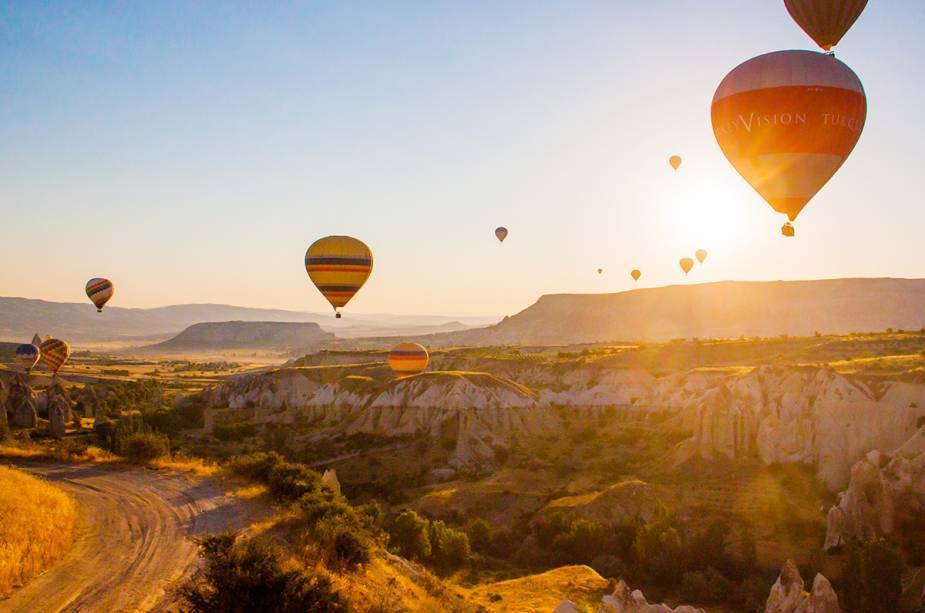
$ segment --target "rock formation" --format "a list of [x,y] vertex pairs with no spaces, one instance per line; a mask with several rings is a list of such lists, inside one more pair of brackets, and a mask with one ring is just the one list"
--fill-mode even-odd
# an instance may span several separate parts
[[17,373],[10,380],[5,407],[9,420],[9,425],[13,428],[34,428],[37,424],[36,398],[35,394],[22,375]]
[[781,573],[771,590],[765,608],[765,613],[842,613],[837,597],[829,581],[822,574],[817,574],[814,579],[811,592],[805,592],[804,587],[804,582],[795,563],[791,560],[787,560],[781,569]]
[[[491,460],[495,448],[507,445],[510,441],[560,427],[563,419],[603,419],[612,424],[624,419],[646,419],[649,415],[671,416],[666,425],[690,432],[691,438],[677,448],[676,464],[695,458],[757,458],[766,463],[799,463],[814,466],[818,477],[833,493],[847,486],[852,465],[870,451],[894,449],[915,432],[918,420],[925,416],[925,384],[886,382],[873,391],[868,385],[827,368],[762,366],[741,374],[716,371],[676,372],[658,377],[639,369],[609,369],[599,364],[577,364],[567,368],[525,360],[488,360],[494,375],[465,371],[439,371],[392,382],[381,363],[286,368],[259,375],[241,377],[204,393],[210,423],[224,411],[237,412],[231,419],[260,423],[308,423],[320,431],[361,432],[387,436],[418,434],[455,440],[458,466],[467,466]],[[473,367],[466,359],[440,358],[444,367]]]
[[925,513],[925,426],[916,432],[908,441],[891,453],[871,451],[852,467],[850,481],[846,490],[840,495],[839,502],[828,511],[825,549],[831,549],[847,544],[850,540],[864,541],[874,537],[889,537],[896,533],[899,513],[910,515]]
[[606,595],[602,598],[602,606],[597,610],[601,613],[706,613],[703,609],[685,605],[674,608],[664,604],[649,604],[640,590],[633,590],[623,581],[618,581],[612,594]]
[[48,414],[49,426],[49,431],[52,436],[59,439],[63,437],[68,423],[73,421],[72,407],[66,391],[55,381],[46,391],[46,405]]
[[565,599],[558,604],[553,611],[553,613],[580,613],[580,611],[576,604],[572,601],[568,599]]
[[324,471],[321,480],[321,484],[329,489],[337,495],[341,495],[341,488],[339,480],[338,481],[336,470],[332,469],[328,469]]

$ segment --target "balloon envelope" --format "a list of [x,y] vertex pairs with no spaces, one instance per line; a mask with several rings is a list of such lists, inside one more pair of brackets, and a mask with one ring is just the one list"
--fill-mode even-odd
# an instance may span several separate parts
[[423,372],[427,367],[429,360],[429,356],[426,348],[417,343],[409,342],[402,342],[395,346],[389,353],[388,360],[389,365],[398,377],[403,377]]
[[681,259],[679,263],[681,268],[687,275],[693,267],[694,263],[692,259],[686,257]]
[[371,273],[373,265],[373,257],[371,251],[362,241],[348,236],[329,236],[315,241],[308,249],[305,255],[305,266],[310,279],[335,310],[346,305],[365,283]]
[[796,23],[823,49],[828,51],[837,44],[852,26],[864,10],[867,4],[867,0],[783,0],[787,10]]
[[635,269],[631,271],[631,275],[634,280],[634,281],[638,281],[642,274],[640,270],[636,269]]
[[53,374],[57,374],[59,370],[67,360],[70,354],[70,346],[64,341],[53,338],[49,338],[43,342],[40,348],[42,362]]
[[30,371],[36,364],[40,357],[40,351],[39,347],[33,344],[22,344],[17,347],[15,353],[16,361],[21,364],[26,372]]
[[682,159],[679,155],[674,155],[669,158],[669,163],[674,170],[678,170],[682,163]]
[[495,235],[500,242],[504,241],[508,234],[507,228],[503,227],[498,227],[495,231]]
[[103,278],[94,278],[87,282],[86,287],[86,294],[97,308],[98,311],[101,311],[103,307],[112,297],[114,293],[114,286],[110,280]]
[[602,274],[603,270],[602,268],[598,268],[597,271],[598,274]]
[[715,137],[726,157],[746,181],[777,211],[786,214],[792,222],[808,202],[834,175],[853,150],[864,127],[867,105],[863,86],[852,70],[834,57],[811,51],[780,51],[756,57],[733,69],[720,84],[714,96],[711,113]]
[[702,263],[704,262],[708,255],[707,251],[702,249],[698,249],[695,254],[696,257],[699,262]]

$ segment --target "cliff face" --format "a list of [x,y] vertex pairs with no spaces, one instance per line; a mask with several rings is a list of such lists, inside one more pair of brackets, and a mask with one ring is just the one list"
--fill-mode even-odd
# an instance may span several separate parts
[[882,330],[888,327],[914,329],[925,327],[925,279],[833,279],[826,280],[779,282],[727,282],[634,290],[615,294],[546,295],[525,310],[491,327],[427,338],[428,345],[564,344],[619,340],[666,340],[674,338],[733,338],[741,336],[811,335],[817,331],[824,333],[847,333],[859,330]]
[[526,364],[517,379],[529,381],[529,388],[503,377],[473,372],[434,372],[386,383],[382,366],[289,368],[262,375],[241,378],[208,392],[210,408],[253,411],[261,421],[304,421],[316,427],[393,436],[419,434],[456,440],[457,459],[465,464],[491,458],[494,449],[517,437],[529,438],[558,430],[564,418],[637,419],[653,414],[667,415],[665,427],[689,432],[691,437],[675,450],[675,464],[697,457],[705,459],[758,457],[766,463],[800,463],[815,466],[817,476],[834,492],[847,486],[852,465],[870,451],[895,449],[916,431],[918,421],[925,416],[925,385],[899,382],[883,383],[875,392],[863,383],[825,368],[763,366],[741,374],[718,371],[674,373],[658,377],[638,370],[602,370],[581,366],[563,370]]
[[256,322],[233,321],[201,323],[192,325],[175,337],[169,340],[150,347],[151,351],[161,351],[184,350],[188,351],[209,350],[254,349],[283,351],[292,349],[313,347],[334,340],[335,335],[324,331],[315,323],[269,322]]
[[891,537],[900,529],[901,518],[920,516],[925,512],[925,426],[901,446],[890,452],[870,451],[852,467],[847,488],[840,496],[838,504],[832,507],[828,512],[825,548],[830,549],[846,544],[851,540],[864,541],[873,537]]

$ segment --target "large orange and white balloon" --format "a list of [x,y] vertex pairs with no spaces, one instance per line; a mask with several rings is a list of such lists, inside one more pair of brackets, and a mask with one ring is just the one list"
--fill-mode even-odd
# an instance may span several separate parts
[[389,365],[399,378],[405,377],[422,372],[426,369],[429,361],[429,356],[426,348],[417,343],[409,342],[402,342],[395,346],[389,353],[388,360]]
[[852,26],[864,10],[867,4],[867,0],[783,0],[787,10],[796,23],[824,50],[828,51],[837,44]]
[[833,56],[807,51],[781,51],[758,56],[734,68],[720,83],[712,103],[712,123],[716,139],[726,157],[741,175],[774,209],[794,221],[805,206],[839,169],[855,147],[865,124],[867,106],[865,92],[859,79],[851,69]]

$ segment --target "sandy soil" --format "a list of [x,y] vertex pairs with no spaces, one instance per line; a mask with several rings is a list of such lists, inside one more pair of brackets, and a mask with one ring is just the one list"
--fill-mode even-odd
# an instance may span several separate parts
[[196,548],[190,537],[230,529],[241,529],[267,511],[261,505],[227,495],[221,489],[201,478],[148,470],[102,466],[15,462],[15,466],[43,476],[72,496],[80,507],[75,543],[68,553],[48,571],[14,592],[10,598],[0,602],[0,611],[103,611],[107,612],[163,610],[173,604],[176,586],[194,570],[198,559]]

